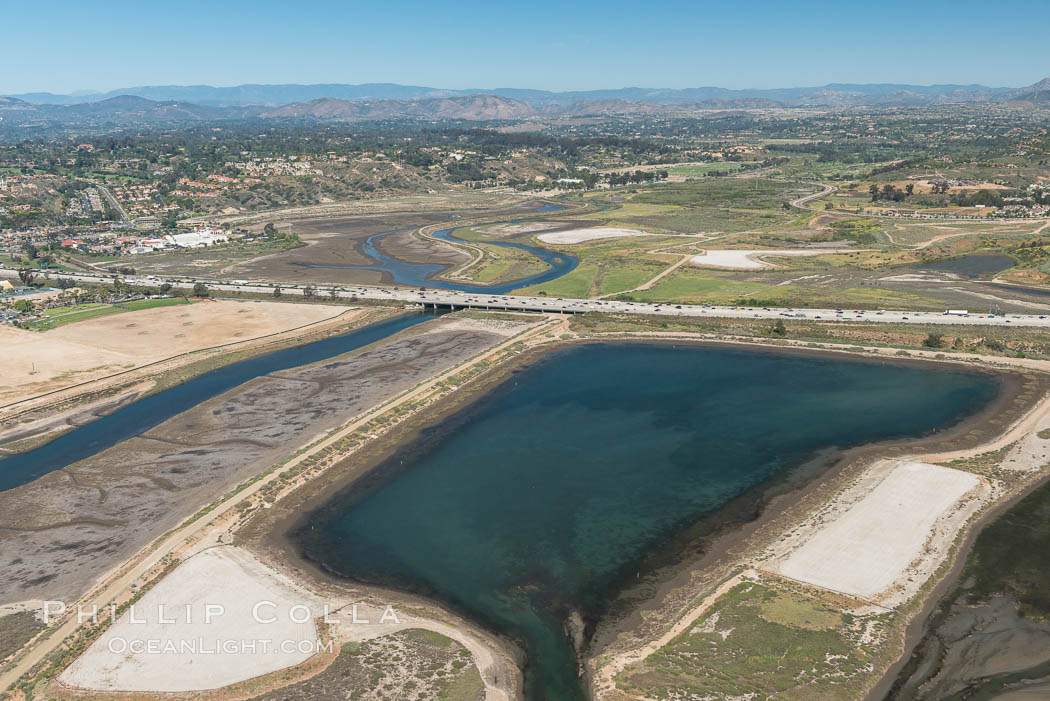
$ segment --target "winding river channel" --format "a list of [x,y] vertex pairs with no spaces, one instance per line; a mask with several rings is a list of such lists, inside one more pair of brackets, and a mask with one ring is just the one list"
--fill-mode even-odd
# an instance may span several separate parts
[[[307,263],[300,264],[314,268],[381,271],[390,274],[394,284],[410,287],[424,287],[492,295],[502,295],[521,288],[554,280],[570,272],[578,266],[579,260],[575,257],[543,248],[509,241],[485,241],[484,245],[518,249],[533,255],[549,266],[547,270],[527,277],[506,283],[490,285],[462,283],[433,278],[450,266],[443,264],[410,263],[382,253],[376,243],[380,238],[413,229],[398,229],[375,234],[367,238],[362,245],[363,253],[378,262],[372,265],[358,266],[343,266]],[[453,235],[455,227],[434,232],[432,236],[437,239],[474,246],[476,242],[462,240]],[[542,212],[559,211],[565,209],[562,205],[547,204],[535,211]],[[510,224],[520,224],[524,220],[513,220]]]

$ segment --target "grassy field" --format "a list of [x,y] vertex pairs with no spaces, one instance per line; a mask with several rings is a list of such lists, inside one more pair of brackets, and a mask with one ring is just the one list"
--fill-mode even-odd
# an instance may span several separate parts
[[[38,259],[30,259],[23,255],[19,254],[0,253],[0,264],[12,267],[28,268],[36,270],[43,270],[43,263]],[[48,270],[69,270],[69,268],[53,261],[47,267]]]
[[654,258],[632,257],[612,255],[583,255],[581,264],[574,270],[561,278],[515,291],[516,294],[541,295],[560,297],[590,297],[621,292],[638,286],[657,275],[669,266],[670,262],[664,263]]
[[477,282],[493,284],[505,282],[509,282],[546,271],[549,267],[546,263],[526,251],[509,247],[486,245],[479,242],[478,247],[483,251],[483,257],[463,272],[470,279]]
[[847,306],[861,308],[893,308],[909,305],[917,309],[939,309],[937,300],[927,299],[921,295],[904,291],[858,285],[837,287],[833,289],[778,283],[779,277],[773,277],[768,273],[739,273],[707,269],[687,265],[679,268],[648,290],[627,293],[619,297],[626,301],[685,304],[737,304],[751,306],[810,307],[815,306]]
[[68,324],[108,315],[131,311],[185,304],[189,304],[190,300],[180,297],[159,299],[143,299],[115,305],[95,304],[86,304],[50,309],[43,313],[43,318],[29,321],[24,325],[28,329],[38,331],[45,331]]
[[702,177],[713,171],[718,172],[736,172],[740,170],[741,162],[725,161],[715,161],[717,162],[676,165],[668,166],[666,169],[671,176],[695,177]]
[[284,686],[272,684],[270,690],[250,695],[254,701],[343,701],[347,699],[390,699],[454,701],[474,701],[485,696],[484,684],[468,650],[451,639],[433,632],[417,629],[409,629],[371,640],[344,643],[333,663],[308,679]]
[[625,191],[628,201],[618,209],[591,216],[604,216],[618,223],[648,230],[652,229],[684,233],[709,232],[736,232],[757,229],[768,230],[798,226],[808,217],[805,213],[785,207],[787,202],[800,194],[812,192],[814,187],[798,183],[766,179],[705,178],[681,183],[667,184]]
[[[584,202],[607,202],[609,208],[581,216],[607,225],[638,228],[653,233],[678,233],[673,237],[634,237],[565,246],[544,245],[579,257],[581,266],[562,279],[523,289],[522,293],[555,296],[593,296],[623,293],[623,299],[665,303],[745,304],[750,299],[781,306],[939,309],[976,304],[972,297],[963,302],[948,286],[881,284],[882,276],[911,273],[904,266],[923,260],[1013,247],[1032,234],[1036,224],[934,223],[851,217],[785,208],[788,201],[811,186],[783,179],[704,178],[688,182],[631,187],[611,193],[582,195]],[[724,271],[684,265],[647,291],[630,292],[675,262],[673,255],[710,248],[784,248],[811,245],[822,241],[864,249],[849,253],[777,259],[776,267],[761,271]],[[1032,271],[1010,272],[1024,283],[1038,282],[1050,272],[1050,257],[1031,252]],[[948,236],[919,251],[911,248],[939,236]],[[487,235],[482,231],[471,233],[479,240]]]
[[818,699],[859,699],[879,636],[872,634],[884,623],[879,617],[851,615],[848,611],[854,603],[841,596],[794,591],[781,583],[743,581],[728,592],[693,626],[639,664],[629,668],[616,679],[619,689],[648,698],[668,699],[687,698]]
[[973,584],[967,592],[968,599],[975,601],[1000,593],[1009,593],[1016,601],[1024,616],[1039,619],[1050,617],[1050,583],[1045,576],[1050,566],[1050,485],[1044,485],[1034,491],[1001,516],[979,534],[967,564],[967,572]]
[[4,659],[16,651],[33,637],[44,625],[37,619],[34,611],[24,611],[0,617],[0,659]]

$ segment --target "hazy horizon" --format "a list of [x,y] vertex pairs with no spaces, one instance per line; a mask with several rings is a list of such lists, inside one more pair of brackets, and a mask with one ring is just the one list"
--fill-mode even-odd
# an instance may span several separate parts
[[98,92],[142,86],[201,85],[229,87],[247,84],[392,83],[462,90],[496,86],[564,92],[637,86],[679,89],[711,86],[759,90],[840,83],[871,84],[1026,86],[1050,74],[1050,61],[1033,59],[1033,47],[1043,46],[1050,5],[1032,0],[1019,0],[1005,13],[973,1],[913,3],[889,0],[875,8],[843,9],[840,3],[804,0],[789,5],[763,0],[750,4],[744,16],[737,7],[675,0],[644,9],[622,0],[565,5],[542,0],[523,10],[470,0],[450,6],[407,0],[398,0],[378,6],[321,1],[303,9],[272,1],[215,3],[188,0],[175,9],[117,0],[101,11],[78,3],[22,4],[4,10],[10,30],[0,46],[0,61],[20,69],[8,72],[0,89],[4,94]]
[[215,84],[202,82],[126,85],[97,89],[88,88],[59,92],[48,90],[27,90],[18,92],[8,91],[0,94],[7,95],[42,94],[78,96],[102,95],[123,90],[134,90],[150,88],[190,88],[195,87],[221,89],[231,89],[250,86],[269,87],[294,86],[310,87],[322,85],[391,85],[461,92],[466,91],[531,90],[555,93],[565,93],[611,91],[638,89],[659,90],[722,89],[737,91],[760,91],[820,88],[829,85],[905,85],[915,87],[930,88],[943,86],[976,87],[995,89],[1014,89],[1026,87],[1043,79],[1037,78],[1023,84],[991,84],[959,82],[920,84],[886,80],[861,83],[853,81],[834,80],[818,85],[803,84],[760,87],[750,86],[731,88],[722,85],[712,84],[671,87],[660,85],[627,85],[588,87],[561,90],[538,87],[525,87],[508,85],[455,87],[443,85],[429,85],[366,80],[356,83],[334,82],[256,83]]

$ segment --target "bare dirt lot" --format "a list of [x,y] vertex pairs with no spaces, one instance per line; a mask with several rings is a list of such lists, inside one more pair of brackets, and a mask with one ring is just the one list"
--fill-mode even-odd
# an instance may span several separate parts
[[331,360],[260,377],[165,422],[141,435],[26,485],[0,493],[0,561],[6,576],[0,584],[0,603],[34,598],[70,600],[78,596],[98,577],[220,493],[275,464],[302,446],[364,411],[469,358],[506,337],[502,332],[451,317],[423,324],[376,345]]
[[100,317],[66,325],[44,332],[25,331],[6,325],[0,326],[0,345],[4,352],[4,371],[0,376],[0,405],[15,403],[40,394],[193,351],[272,334],[335,317],[346,311],[346,306],[298,305],[263,302],[208,301],[194,304],[155,308]]

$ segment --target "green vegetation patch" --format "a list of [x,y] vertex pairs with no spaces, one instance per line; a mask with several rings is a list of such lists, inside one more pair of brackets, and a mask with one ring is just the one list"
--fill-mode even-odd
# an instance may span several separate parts
[[873,245],[880,242],[880,237],[876,234],[884,229],[882,225],[877,219],[846,219],[833,222],[831,227],[837,238],[847,239],[859,245]]
[[550,268],[548,264],[529,252],[514,248],[479,244],[483,257],[464,272],[466,276],[479,283],[494,284],[517,280],[546,271]]
[[347,643],[342,646],[336,660],[326,669],[307,680],[252,697],[257,701],[344,701],[348,699],[397,699],[401,701],[479,701],[484,698],[484,685],[469,651],[456,641],[434,632],[415,629],[411,629],[359,643]]
[[751,282],[748,276],[688,266],[683,266],[661,280],[649,290],[631,293],[623,298],[632,301],[690,303],[710,303],[715,304],[730,303],[743,298],[755,298],[787,300],[791,290],[787,287]]
[[817,631],[833,629],[843,622],[842,614],[814,600],[793,593],[779,592],[774,596],[763,600],[758,606],[762,618],[767,621],[791,627]]
[[0,660],[4,659],[18,650],[43,628],[43,624],[37,619],[33,611],[24,611],[0,617]]
[[793,209],[787,203],[801,192],[813,189],[798,183],[755,178],[746,179],[728,178],[705,178],[681,183],[660,185],[641,189],[618,210],[610,210],[597,215],[615,222],[648,230],[658,230],[692,233],[707,231],[739,232],[754,229],[770,229],[791,226],[802,226],[811,213]]
[[169,298],[136,300],[114,305],[90,304],[58,308],[47,310],[42,318],[26,322],[25,328],[38,331],[45,331],[68,324],[108,315],[129,311],[135,311],[191,303],[187,299],[179,297]]
[[1050,483],[1035,490],[980,532],[967,564],[967,570],[974,583],[969,592],[970,600],[980,600],[994,594],[1007,593],[1013,596],[1024,615],[1037,618],[1050,618],[1050,581],[1046,574],[1050,569]]
[[877,635],[871,634],[882,622],[875,617],[861,617],[837,612],[827,603],[805,594],[783,590],[774,584],[743,582],[724,595],[704,618],[638,665],[632,666],[617,678],[619,688],[653,698],[666,699],[689,698],[815,699],[858,699],[875,652]]
[[668,173],[673,176],[694,177],[699,177],[706,176],[713,172],[716,173],[723,173],[736,172],[740,170],[742,164],[740,162],[726,161],[715,161],[717,162],[674,165],[667,168]]
[[564,276],[548,282],[513,291],[514,294],[559,297],[585,298],[590,296],[593,283],[599,271],[599,265],[592,263],[582,263],[573,270]]

